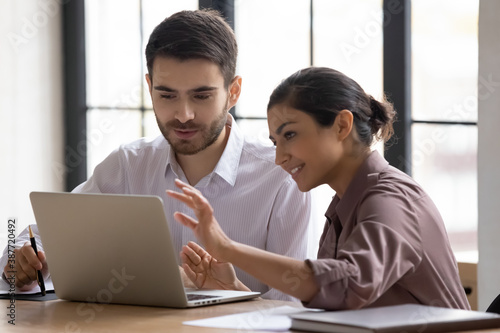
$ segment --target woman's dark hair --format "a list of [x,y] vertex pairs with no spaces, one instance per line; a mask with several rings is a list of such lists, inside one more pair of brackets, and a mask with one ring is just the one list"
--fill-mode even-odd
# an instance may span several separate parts
[[379,102],[370,95],[366,94],[362,88],[353,80],[339,71],[323,67],[310,67],[296,72],[281,82],[271,95],[268,105],[268,112],[274,105],[285,103],[291,107],[311,115],[320,126],[325,127],[332,126],[338,113],[347,108],[353,115],[355,128],[361,142],[367,146],[371,145],[374,139],[386,141],[393,135],[393,122],[395,118],[395,112],[392,104],[386,100]]
[[148,71],[150,76],[152,76],[152,69],[154,61],[157,56],[172,57],[180,60],[199,59],[206,59],[218,65],[224,78],[226,88],[235,76],[237,53],[238,53],[236,39],[233,30],[217,11],[213,10],[196,10],[194,11],[182,11],[174,14],[162,21],[153,31],[150,37],[145,51]]

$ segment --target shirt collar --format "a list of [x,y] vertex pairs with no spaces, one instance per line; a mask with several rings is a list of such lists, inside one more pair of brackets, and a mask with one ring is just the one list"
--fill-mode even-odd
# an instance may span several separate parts
[[[215,173],[216,174],[226,181],[229,185],[234,186],[236,180],[239,162],[243,150],[244,136],[231,114],[228,114],[226,125],[229,131],[229,135],[227,143],[222,155],[217,164],[212,172],[203,179],[211,179]],[[166,173],[169,166],[178,178],[180,174],[183,174],[182,170],[175,157],[175,153],[170,145],[169,146],[166,167]]]
[[214,170],[215,173],[217,174],[233,187],[235,185],[240,158],[243,150],[244,138],[243,134],[240,130],[233,118],[232,115],[228,114],[228,119],[226,125],[230,132],[228,141],[221,157]]
[[176,178],[180,178],[181,173],[183,176],[183,173],[176,159],[174,150],[173,150],[171,146],[165,138],[165,143],[168,145],[167,156],[165,174],[166,176],[169,169],[170,168],[175,175]]
[[379,174],[388,167],[388,162],[376,151],[372,151],[360,167],[353,178],[344,195],[340,200],[336,195],[332,204],[335,202],[335,207],[328,207],[336,211],[341,223],[348,220],[356,208],[358,203],[366,189],[378,182]]

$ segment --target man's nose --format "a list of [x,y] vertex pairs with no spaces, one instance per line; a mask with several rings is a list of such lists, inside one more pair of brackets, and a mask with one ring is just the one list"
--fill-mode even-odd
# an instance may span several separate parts
[[185,123],[195,118],[195,114],[194,110],[191,105],[187,102],[181,102],[183,101],[179,102],[176,108],[175,118],[181,122],[181,123]]

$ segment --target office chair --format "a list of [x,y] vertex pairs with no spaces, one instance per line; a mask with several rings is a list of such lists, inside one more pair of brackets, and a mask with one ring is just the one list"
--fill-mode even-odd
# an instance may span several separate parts
[[493,301],[487,309],[486,312],[491,312],[495,313],[500,314],[500,293]]

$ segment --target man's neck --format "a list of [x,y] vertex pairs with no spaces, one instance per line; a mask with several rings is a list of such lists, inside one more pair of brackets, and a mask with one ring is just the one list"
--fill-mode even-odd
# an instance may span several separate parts
[[213,171],[223,153],[228,141],[230,131],[230,127],[226,125],[216,141],[211,145],[205,149],[193,155],[186,155],[176,154],[176,158],[178,163],[182,169],[190,185],[194,186],[204,177]]

